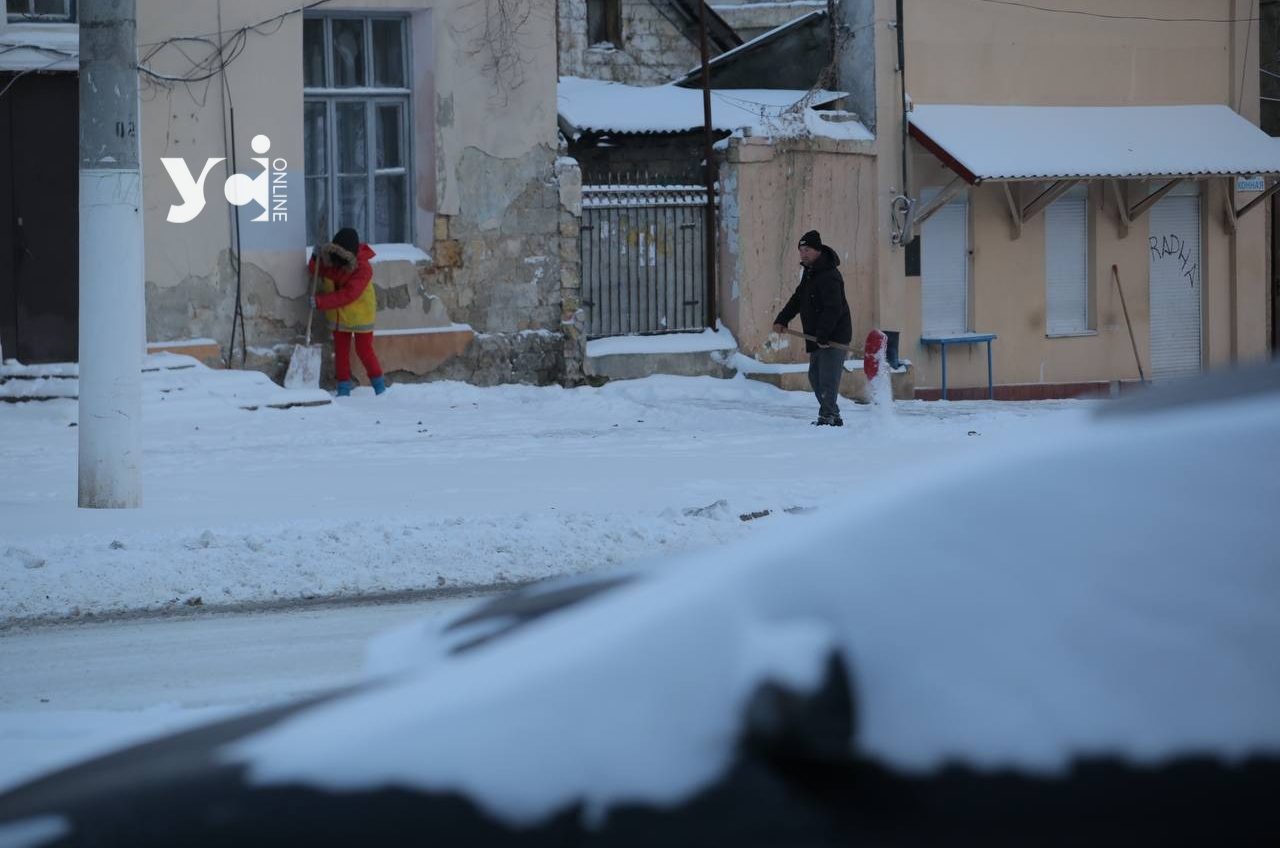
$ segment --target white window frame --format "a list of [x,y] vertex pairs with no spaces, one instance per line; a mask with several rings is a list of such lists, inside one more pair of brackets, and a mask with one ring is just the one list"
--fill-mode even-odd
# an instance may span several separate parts
[[63,13],[38,13],[34,11],[36,0],[21,0],[20,4],[26,6],[27,12],[15,12],[8,9],[13,0],[6,0],[6,7],[7,19],[12,22],[49,23],[74,23],[77,19],[77,0],[62,0]]
[[1065,193],[1046,208],[1044,213],[1045,265],[1045,334],[1050,338],[1092,335],[1096,333],[1091,319],[1093,298],[1091,269],[1093,217],[1088,185],[1077,185]]
[[[414,162],[412,92],[411,17],[404,13],[386,13],[355,11],[335,11],[324,13],[308,13],[304,19],[322,21],[324,29],[324,86],[306,86],[304,69],[304,135],[306,131],[305,112],[307,105],[323,104],[325,111],[325,173],[318,176],[303,175],[305,186],[314,179],[325,179],[327,224],[330,233],[341,226],[356,226],[364,240],[411,244],[414,240],[413,166]],[[336,113],[339,104],[360,102],[365,109],[367,221],[355,222],[337,220],[339,186]],[[364,85],[357,87],[338,87],[334,85],[333,52],[333,21],[358,20],[363,22]],[[377,87],[374,77],[373,21],[399,21],[401,28],[404,88]],[[377,196],[376,189],[378,177],[402,177],[404,185],[403,209],[404,231],[381,238],[376,226]],[[377,161],[379,141],[378,106],[397,105],[402,113],[400,146],[401,165],[389,168],[378,168]],[[306,220],[309,229],[314,227],[310,198],[308,199]]]

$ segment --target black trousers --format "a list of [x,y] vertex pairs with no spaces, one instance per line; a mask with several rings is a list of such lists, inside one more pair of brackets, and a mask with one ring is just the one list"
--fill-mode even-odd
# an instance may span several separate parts
[[839,388],[847,352],[838,348],[830,347],[825,349],[820,349],[810,353],[809,382],[819,402],[819,416],[828,418],[840,416],[837,401],[839,394]]

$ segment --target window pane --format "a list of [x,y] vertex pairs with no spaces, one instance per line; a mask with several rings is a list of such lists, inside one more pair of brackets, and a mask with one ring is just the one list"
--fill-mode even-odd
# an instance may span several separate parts
[[324,55],[324,21],[320,19],[306,19],[304,23],[304,85],[308,87],[326,87]]
[[[45,15],[66,18],[70,16],[69,0],[34,0],[32,6],[35,13],[39,15]],[[17,4],[23,6],[28,5],[24,3]]]
[[373,20],[372,25],[374,77],[374,85],[382,87],[402,88],[406,87],[405,55],[403,32],[405,23],[401,20]]
[[345,177],[339,179],[338,219],[330,222],[329,229],[334,231],[343,227],[351,227],[357,229],[363,239],[368,239],[368,187],[367,178],[363,177]]
[[403,107],[397,104],[385,104],[377,106],[377,169],[386,169],[404,167],[402,147],[403,133]]
[[333,54],[333,86],[338,87],[365,87],[365,63],[364,20],[333,19],[332,24]]
[[402,175],[376,177],[376,217],[374,230],[376,243],[403,243],[408,241],[406,221],[406,185],[407,177]]
[[328,174],[327,146],[328,142],[326,115],[327,111],[325,102],[305,102],[304,133],[305,159],[305,174],[309,176]]
[[328,194],[328,181],[323,178],[308,178],[305,183],[307,215],[306,224],[307,228],[306,237],[309,244],[323,243],[335,229],[329,225]]
[[588,41],[589,45],[603,44],[609,41],[606,13],[606,6],[607,0],[587,0],[587,15]]
[[7,0],[7,12],[10,14],[25,14],[30,11],[29,0]]
[[364,103],[345,102],[336,104],[338,173],[346,175],[366,174],[368,169],[366,108]]

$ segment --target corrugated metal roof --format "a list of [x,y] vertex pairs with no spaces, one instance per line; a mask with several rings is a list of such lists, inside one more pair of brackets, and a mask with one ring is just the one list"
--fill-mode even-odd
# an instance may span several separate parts
[[945,105],[916,105],[910,114],[911,134],[970,182],[1078,178],[1130,178],[1190,176],[1218,176],[1280,173],[1280,140],[1274,139],[1231,109],[1221,105],[1075,107]]

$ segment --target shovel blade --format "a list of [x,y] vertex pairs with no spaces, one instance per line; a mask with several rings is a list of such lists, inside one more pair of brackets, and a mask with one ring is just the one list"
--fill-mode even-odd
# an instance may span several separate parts
[[295,345],[284,380],[284,389],[319,389],[319,384],[322,358],[320,345]]

